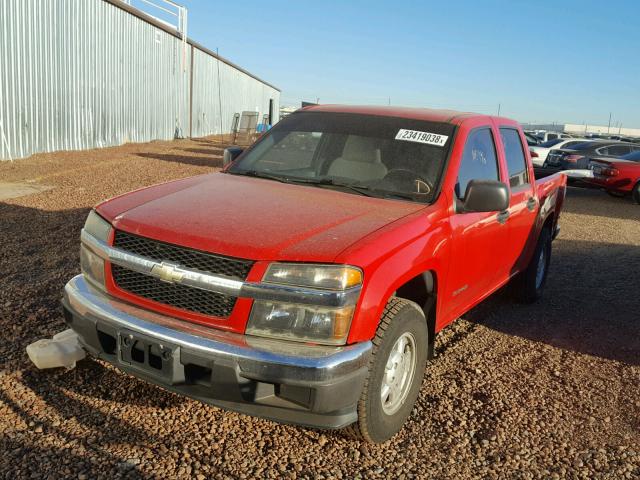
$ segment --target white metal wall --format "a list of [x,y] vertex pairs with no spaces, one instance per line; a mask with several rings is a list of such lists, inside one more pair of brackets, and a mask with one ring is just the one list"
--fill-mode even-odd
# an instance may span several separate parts
[[[191,46],[168,32],[104,0],[0,0],[0,159],[20,158],[39,152],[92,148],[178,137],[189,135]],[[220,68],[223,131],[228,131],[233,113],[258,107],[263,111],[266,96],[279,100],[279,91],[221,61]],[[212,67],[219,60],[193,46],[194,56],[203,69],[194,68],[193,136],[219,133],[217,70]],[[274,107],[276,113],[279,101]]]
[[230,132],[234,113],[240,113],[246,110],[259,112],[259,122],[269,111],[269,102],[273,99],[273,123],[277,121],[279,113],[280,92],[266,84],[258,82],[253,78],[246,74],[194,47],[193,54],[193,111],[192,136],[201,136],[211,133],[225,133]]

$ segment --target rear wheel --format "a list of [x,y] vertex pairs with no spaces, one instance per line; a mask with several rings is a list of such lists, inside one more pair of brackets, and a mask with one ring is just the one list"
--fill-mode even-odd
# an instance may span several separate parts
[[389,439],[400,430],[410,414],[419,393],[427,360],[428,342],[427,323],[423,312],[417,304],[394,296],[388,303],[380,321],[376,334],[366,382],[358,404],[358,421],[348,428],[351,434],[369,442],[381,443]]
[[517,300],[523,303],[533,303],[541,297],[547,277],[551,254],[551,228],[544,228],[541,233],[532,258],[527,268],[517,276],[514,287]]
[[640,204],[640,182],[638,182],[632,191],[632,198],[635,204]]

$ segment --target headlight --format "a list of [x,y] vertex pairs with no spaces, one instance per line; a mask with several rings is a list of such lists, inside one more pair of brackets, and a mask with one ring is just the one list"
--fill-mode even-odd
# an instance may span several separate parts
[[[104,264],[104,260],[94,253],[84,245],[81,245],[80,257],[81,263],[81,270],[87,280],[91,282],[94,286],[104,289],[105,283]],[[95,238],[104,242],[108,241],[111,225],[103,219],[96,213],[92,209],[85,223],[84,230]]]
[[104,265],[104,260],[95,254],[85,246],[82,244],[80,254],[81,266],[81,270],[87,280],[96,286],[104,289],[105,282]]
[[[334,345],[340,345],[346,342],[355,308],[355,304],[337,308],[268,301],[255,301],[251,313],[246,330],[246,334]],[[269,266],[263,278],[263,282],[327,290],[342,291],[361,285],[363,278],[362,271],[356,267],[341,265],[296,264],[275,263]]]
[[270,265],[264,276],[263,281],[273,283],[337,290],[342,290],[362,284],[362,271],[355,267],[339,265],[322,265],[300,264],[275,263]]
[[263,301],[256,301],[253,306],[246,333],[252,335],[311,342],[334,345],[343,345],[346,341],[355,306],[350,306],[339,308],[330,308]]

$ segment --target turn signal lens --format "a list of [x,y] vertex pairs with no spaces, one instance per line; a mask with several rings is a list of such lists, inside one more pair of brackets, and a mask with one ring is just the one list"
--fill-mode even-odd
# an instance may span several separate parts
[[89,214],[85,223],[84,228],[85,231],[97,239],[107,243],[109,235],[110,234],[111,226],[108,222],[101,217],[93,210]]

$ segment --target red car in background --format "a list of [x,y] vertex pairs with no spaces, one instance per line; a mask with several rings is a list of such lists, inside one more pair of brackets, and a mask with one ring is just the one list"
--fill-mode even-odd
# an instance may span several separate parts
[[594,186],[603,188],[611,195],[620,197],[625,196],[630,194],[633,200],[636,204],[640,204],[640,151],[636,151],[616,159],[592,157],[588,167],[593,171],[595,177],[584,180]]

